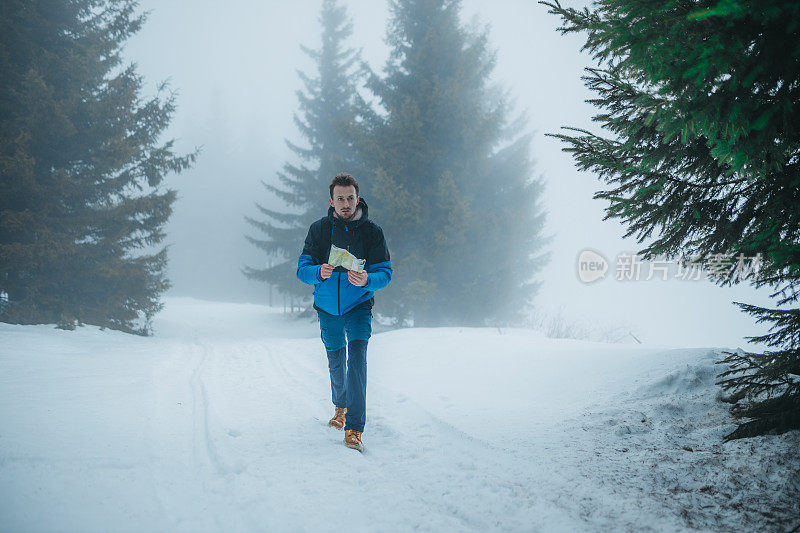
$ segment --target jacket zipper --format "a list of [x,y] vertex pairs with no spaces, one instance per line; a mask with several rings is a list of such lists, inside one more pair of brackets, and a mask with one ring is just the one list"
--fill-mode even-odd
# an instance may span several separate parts
[[[339,315],[341,315],[340,300],[340,288],[341,276],[341,272],[337,272],[338,277],[337,280],[337,311]],[[345,230],[347,233],[349,230],[347,224],[344,224]],[[346,247],[348,253],[350,250],[350,246],[349,243]]]

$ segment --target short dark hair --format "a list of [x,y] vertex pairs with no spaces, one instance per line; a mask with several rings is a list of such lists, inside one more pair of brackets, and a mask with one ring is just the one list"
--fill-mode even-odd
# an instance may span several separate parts
[[330,185],[330,197],[333,198],[333,191],[335,186],[354,186],[356,193],[357,197],[359,193],[359,186],[357,181],[352,175],[344,173],[340,173],[334,177]]

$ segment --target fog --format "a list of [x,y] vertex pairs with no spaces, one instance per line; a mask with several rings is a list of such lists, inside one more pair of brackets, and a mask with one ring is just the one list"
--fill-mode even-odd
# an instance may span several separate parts
[[[203,147],[194,169],[166,179],[166,185],[180,192],[166,231],[170,254],[168,274],[174,285],[168,294],[226,301],[269,303],[268,287],[247,279],[240,271],[244,265],[262,268],[266,257],[243,237],[258,234],[244,220],[245,215],[259,218],[254,203],[286,211],[277,199],[269,196],[259,181],[277,182],[276,173],[286,161],[296,161],[283,139],[304,145],[291,117],[297,108],[296,91],[302,87],[297,69],[313,75],[313,65],[299,45],[318,48],[320,0],[293,3],[257,0],[233,0],[227,3],[181,0],[141,1],[140,8],[151,12],[142,30],[128,41],[124,54],[146,80],[143,96],[152,95],[161,81],[170,80],[170,88],[177,93],[177,110],[165,138],[175,138],[179,154]],[[769,290],[756,291],[747,284],[723,288],[705,280],[654,279],[621,281],[615,278],[613,262],[618,254],[643,249],[616,220],[603,221],[605,201],[591,199],[593,193],[606,187],[594,175],[578,171],[559,140],[545,135],[568,125],[599,132],[590,118],[599,111],[584,101],[593,97],[580,78],[585,67],[596,65],[588,54],[580,51],[583,36],[558,34],[559,20],[534,0],[463,1],[462,20],[490,25],[490,44],[498,51],[494,79],[515,94],[517,110],[527,113],[536,173],[548,183],[544,195],[548,217],[546,233],[554,235],[550,262],[539,276],[544,282],[535,302],[541,311],[579,323],[623,327],[643,342],[677,346],[707,346],[750,347],[742,337],[766,331],[730,302],[739,301],[770,307]],[[354,26],[349,46],[362,49],[362,57],[379,73],[389,52],[383,38],[389,10],[383,1],[352,0],[345,3]],[[596,250],[612,264],[604,280],[584,284],[578,277],[577,257],[583,249]],[[327,212],[327,191],[320,191],[320,217]],[[578,8],[589,2],[561,2]],[[380,212],[369,214],[380,225]],[[380,305],[381,293],[376,293],[376,310]],[[273,305],[283,303],[275,293]]]

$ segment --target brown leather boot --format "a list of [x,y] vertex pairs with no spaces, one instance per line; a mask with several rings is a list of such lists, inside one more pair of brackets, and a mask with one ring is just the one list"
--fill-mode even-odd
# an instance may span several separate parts
[[346,408],[337,408],[335,409],[335,413],[333,417],[329,422],[329,426],[334,427],[337,429],[342,429],[346,422]]
[[349,429],[345,431],[344,444],[348,447],[355,449],[361,452],[365,451],[361,440],[361,434],[362,432],[354,430]]

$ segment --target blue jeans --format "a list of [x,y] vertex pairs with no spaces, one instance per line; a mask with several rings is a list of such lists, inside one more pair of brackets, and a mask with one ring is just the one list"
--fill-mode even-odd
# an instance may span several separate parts
[[368,306],[354,309],[343,315],[332,315],[318,311],[322,339],[327,352],[333,402],[336,407],[347,408],[345,429],[363,431],[365,426],[366,396],[366,355],[368,341],[371,335],[371,323],[372,313]]

